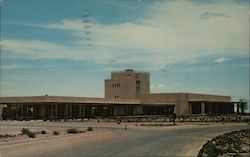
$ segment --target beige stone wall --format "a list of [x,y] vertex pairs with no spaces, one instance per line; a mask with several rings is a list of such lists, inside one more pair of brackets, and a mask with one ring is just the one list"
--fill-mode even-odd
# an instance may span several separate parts
[[169,104],[174,103],[175,105],[177,98],[177,94],[165,93],[158,93],[160,94],[156,93],[158,94],[143,94],[140,96],[140,100],[141,104],[151,104],[164,103]]
[[230,96],[226,96],[212,95],[202,94],[198,94],[188,93],[188,100],[191,101],[231,101],[231,97]]
[[187,94],[175,93],[161,93],[157,94],[145,94],[141,95],[141,98],[140,98],[142,106],[144,104],[158,105],[156,104],[175,105],[175,110],[177,115],[186,114],[190,113],[189,112],[188,99]]
[[[131,80],[105,80],[105,98],[114,98],[118,97],[119,99],[134,98],[136,97],[135,92],[133,92],[131,91],[135,91],[135,82]],[[118,84],[121,86],[117,87],[113,87],[113,84]],[[131,92],[129,92],[130,90]]]
[[[109,79],[105,80],[105,98],[109,98],[126,99],[132,99],[139,98],[140,94],[142,94],[149,93],[150,88],[149,85],[150,77],[149,73],[137,72],[136,72],[132,70],[126,70],[122,72],[113,72],[111,75],[111,79]],[[137,80],[140,81],[140,92],[138,93],[136,93],[136,82]]]
[[176,110],[176,114],[179,115],[184,115],[189,114],[189,109],[188,98],[188,94],[182,93],[178,93],[177,95]]
[[177,115],[186,115],[190,114],[189,101],[231,101],[231,97],[229,96],[228,96],[208,95],[204,94],[183,93],[161,93],[157,94],[142,94],[140,98],[141,105],[146,104],[156,105],[160,103],[163,104],[165,103],[166,105],[171,103],[175,105],[175,110]]

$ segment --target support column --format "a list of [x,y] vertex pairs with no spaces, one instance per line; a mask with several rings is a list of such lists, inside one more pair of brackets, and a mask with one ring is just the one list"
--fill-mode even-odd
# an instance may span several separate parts
[[193,104],[189,103],[189,113],[191,116],[192,112],[192,105]]
[[65,106],[65,118],[68,119],[68,107],[66,103]]
[[72,104],[70,104],[70,118],[72,118]]
[[82,118],[84,118],[86,114],[85,115],[86,106],[84,104],[82,107]]
[[225,104],[222,104],[222,113],[220,114],[225,114]]
[[57,119],[58,115],[57,103],[55,107],[56,107],[56,115],[55,115]]
[[176,115],[176,104],[174,107],[174,112]]
[[31,105],[32,109],[31,107],[32,119],[34,119],[34,105]]
[[218,116],[219,112],[219,107],[217,103],[216,105],[216,113]]
[[244,114],[245,103],[242,103],[241,108],[242,106],[242,114]]
[[205,103],[203,102],[201,102],[201,114],[205,114]]
[[212,104],[210,102],[209,107],[209,114],[212,114]]
[[237,102],[237,114],[239,114],[239,104]]
[[19,119],[19,105],[16,105],[16,119]]
[[29,115],[28,111],[29,109],[29,105],[26,105],[26,116],[28,119]]
[[21,118],[22,120],[24,116],[23,115],[23,103],[21,106]]
[[79,105],[79,108],[80,112],[79,117],[82,118],[82,105]]
[[51,108],[50,117],[51,119],[53,116],[53,105],[50,104],[50,110]]

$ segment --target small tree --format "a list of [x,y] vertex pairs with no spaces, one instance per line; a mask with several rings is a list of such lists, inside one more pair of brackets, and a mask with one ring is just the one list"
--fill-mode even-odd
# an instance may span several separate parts
[[23,134],[21,135],[26,135],[30,138],[35,138],[36,136],[36,134],[28,129],[26,128],[22,128],[21,133]]
[[21,132],[23,136],[24,135],[28,135],[31,131],[27,128],[22,128]]
[[31,132],[27,134],[29,138],[36,138],[36,134],[33,132]]
[[176,113],[173,113],[172,117],[173,123],[173,125],[177,125],[175,123],[176,117]]
[[2,110],[2,115],[1,115],[3,120],[7,120],[8,118],[8,108],[7,107],[3,107]]
[[70,134],[77,134],[79,131],[78,130],[74,128],[71,128],[67,130],[67,133]]
[[93,131],[93,128],[91,126],[87,128],[87,131]]
[[54,131],[53,134],[54,135],[59,135],[59,132],[58,131]]

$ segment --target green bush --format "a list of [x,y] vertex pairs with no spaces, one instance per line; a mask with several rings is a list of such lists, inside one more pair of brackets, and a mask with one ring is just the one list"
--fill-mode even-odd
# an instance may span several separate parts
[[22,135],[26,135],[30,138],[35,138],[36,136],[36,134],[28,129],[26,128],[22,128],[21,133]]
[[42,129],[41,134],[46,134],[46,132],[47,131],[43,130]]
[[53,131],[53,135],[59,135],[59,132],[57,131]]
[[78,130],[74,128],[71,128],[67,130],[67,133],[70,134],[76,134],[80,132]]
[[33,132],[31,132],[27,134],[29,138],[36,138],[36,134]]
[[30,130],[26,128],[22,128],[21,133],[23,135],[28,135],[31,131]]
[[2,138],[15,137],[17,135],[7,134],[3,134],[5,135],[0,134],[0,140]]
[[93,128],[92,127],[88,127],[87,130],[88,131],[93,131]]

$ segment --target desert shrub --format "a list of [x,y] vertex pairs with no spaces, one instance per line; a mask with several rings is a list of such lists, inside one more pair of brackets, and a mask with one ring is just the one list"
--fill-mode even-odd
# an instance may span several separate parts
[[36,133],[33,132],[26,128],[22,128],[21,133],[22,135],[26,135],[30,138],[35,138],[36,137]]
[[81,131],[83,130],[79,131],[79,133],[86,133],[86,131]]
[[31,131],[30,130],[26,128],[22,128],[21,133],[23,135],[28,135]]
[[35,138],[36,136],[37,135],[33,132],[30,132],[26,135],[30,138]]
[[7,134],[0,134],[0,140],[2,138],[15,137],[17,135]]
[[88,127],[87,130],[88,131],[93,131],[93,128],[92,127]]
[[74,128],[71,128],[67,130],[67,133],[70,134],[76,134],[80,132],[78,130]]
[[53,131],[53,135],[59,135],[59,132],[57,131]]
[[42,129],[41,134],[46,134],[46,132],[47,131],[43,130]]
[[9,118],[9,114],[8,109],[7,107],[3,107],[2,110],[2,114],[1,115],[3,120],[7,120]]

